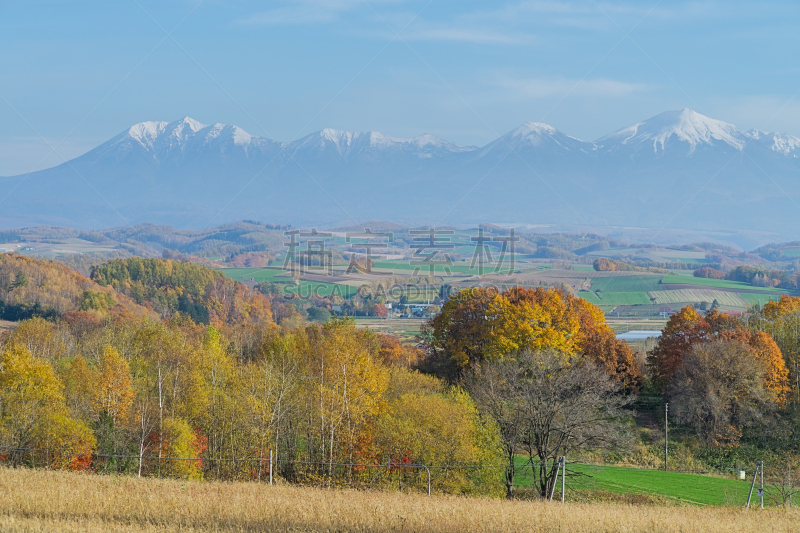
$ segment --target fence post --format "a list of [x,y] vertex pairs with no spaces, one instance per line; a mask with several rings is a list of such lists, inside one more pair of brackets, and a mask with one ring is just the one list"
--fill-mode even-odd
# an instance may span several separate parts
[[564,455],[561,459],[563,468],[562,471],[562,476],[561,481],[562,479],[561,488],[561,497],[562,505],[565,501],[565,485],[566,463],[566,458]]
[[750,503],[755,484],[760,466],[761,466],[761,462],[759,461],[756,466],[754,473],[753,479],[751,485],[746,504],[746,508],[749,508]]
[[431,474],[429,468],[425,465],[419,465],[426,469],[427,475],[427,494],[429,498],[431,495]]
[[269,454],[269,484],[272,485],[273,483],[273,453],[272,449],[270,449]]
[[559,473],[561,470],[561,458],[559,458],[558,463],[557,469],[553,480],[553,484],[551,488],[551,492],[548,501],[552,501],[553,496],[554,494],[555,488],[558,478]]
[[763,461],[760,462],[761,467],[760,472],[760,488],[759,492],[760,500],[760,506],[762,510],[764,507],[764,465]]

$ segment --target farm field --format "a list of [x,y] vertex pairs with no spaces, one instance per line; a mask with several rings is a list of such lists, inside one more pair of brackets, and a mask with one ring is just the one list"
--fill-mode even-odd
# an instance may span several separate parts
[[383,319],[356,317],[355,322],[356,327],[362,328],[368,328],[375,332],[391,333],[397,336],[405,342],[415,342],[415,336],[419,334],[421,327],[425,320],[418,318],[397,318]]
[[614,292],[647,292],[655,290],[659,290],[659,283],[663,276],[652,276],[630,275],[604,278],[591,278],[591,291]]
[[[515,264],[515,275],[505,276],[484,272],[484,276],[478,276],[480,268],[472,268],[464,262],[453,263],[449,277],[442,266],[437,266],[436,279],[425,291],[420,288],[409,289],[404,293],[411,304],[432,301],[437,296],[439,286],[444,283],[464,287],[494,284],[502,289],[505,285],[516,284],[530,287],[570,285],[577,291],[577,295],[598,306],[606,313],[619,312],[626,314],[656,314],[666,308],[675,311],[686,305],[717,302],[723,311],[743,311],[755,304],[762,304],[771,299],[775,299],[788,291],[770,287],[756,287],[745,283],[694,277],[690,275],[647,274],[623,271],[597,272],[587,265],[575,265],[570,269],[554,269],[547,263],[520,261]],[[344,266],[337,267],[336,276],[329,281],[321,276],[308,275],[308,279],[302,279],[299,287],[294,286],[287,272],[278,267],[264,268],[221,268],[223,274],[239,281],[284,283],[285,291],[307,297],[313,293],[320,296],[339,294],[346,298],[352,297],[360,286],[393,276],[401,286],[403,278],[412,276],[416,267],[405,260],[375,261],[373,274],[344,274]],[[429,272],[421,270],[417,276],[426,276]]]
[[646,292],[606,292],[596,293],[588,291],[582,291],[577,293],[578,296],[596,305],[602,306],[635,305],[648,305],[652,303]]
[[652,291],[647,294],[654,299],[654,303],[659,304],[693,303],[700,302],[713,302],[715,299],[721,306],[739,307],[746,307],[750,305],[748,301],[742,298],[740,294],[732,292],[703,289],[677,289],[679,290],[659,291]]
[[228,483],[117,477],[55,471],[2,468],[0,472],[0,530],[12,533],[39,531],[124,532],[254,532],[258,531],[365,532],[383,533],[392,531],[441,533],[486,532],[509,532],[554,533],[560,531],[579,532],[728,532],[795,531],[800,515],[797,509],[746,510],[739,507],[703,507],[687,505],[634,505],[623,503],[571,503],[564,505],[539,501],[509,501],[498,499],[412,494],[389,492],[321,489],[239,482]]
[[237,281],[242,281],[251,278],[256,282],[272,281],[277,277],[281,277],[287,282],[291,281],[287,271],[277,268],[269,267],[267,268],[226,268],[218,270],[226,276]]

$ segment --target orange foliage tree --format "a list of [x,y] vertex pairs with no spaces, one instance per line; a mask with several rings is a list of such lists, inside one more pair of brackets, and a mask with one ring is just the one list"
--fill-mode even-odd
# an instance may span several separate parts
[[696,344],[707,342],[718,339],[738,341],[748,346],[752,356],[766,364],[765,385],[779,403],[785,403],[789,392],[788,373],[783,356],[778,346],[769,334],[762,331],[753,332],[745,328],[735,317],[714,311],[703,316],[691,307],[687,306],[670,318],[656,347],[649,353],[648,366],[653,383],[659,390],[664,391],[682,364],[686,356]]

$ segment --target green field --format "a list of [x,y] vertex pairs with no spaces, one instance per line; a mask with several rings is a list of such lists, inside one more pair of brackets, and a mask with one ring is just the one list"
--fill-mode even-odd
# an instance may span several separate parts
[[596,305],[612,306],[623,305],[649,305],[652,303],[646,292],[602,292],[598,294],[592,292],[582,291],[576,295]]
[[[713,476],[654,470],[580,464],[567,462],[566,494],[568,499],[571,490],[606,491],[623,494],[639,493],[665,497],[671,500],[698,505],[718,505],[731,504],[740,505],[745,502],[750,488],[750,482]],[[532,477],[529,469],[517,475],[519,486],[530,486]],[[560,480],[554,497],[560,498]],[[520,466],[525,463],[525,458],[518,458]]]
[[620,292],[627,293],[640,292],[644,293],[656,290],[659,290],[659,281],[664,276],[653,276],[631,275],[629,276],[624,276],[601,278],[593,278],[591,282],[591,288],[593,291],[612,292]]
[[[246,278],[252,278],[257,282],[272,281],[276,281],[274,278],[283,275],[286,271],[268,268],[226,268],[217,270],[227,277],[239,281]],[[282,276],[277,281],[291,282],[291,276]]]

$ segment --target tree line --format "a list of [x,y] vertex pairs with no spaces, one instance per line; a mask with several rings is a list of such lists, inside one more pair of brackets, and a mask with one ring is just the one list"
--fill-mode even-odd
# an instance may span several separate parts
[[[422,464],[441,466],[433,480],[440,491],[513,495],[521,457],[532,472],[538,495],[551,490],[557,457],[606,450],[627,454],[635,439],[631,405],[638,393],[670,401],[675,421],[692,431],[705,448],[727,458],[750,445],[766,445],[796,452],[800,309],[800,298],[784,297],[742,318],[687,308],[670,318],[658,343],[646,354],[617,339],[599,308],[558,288],[466,289],[453,294],[422,330],[423,352],[401,344],[395,338],[357,329],[351,321],[332,318],[323,324],[274,324],[268,314],[246,313],[228,292],[210,293],[216,279],[190,267],[130,262],[105,269],[95,279],[112,285],[79,297],[86,306],[55,317],[27,319],[0,339],[0,460],[17,464],[194,478],[264,479],[270,449],[278,460],[276,473],[290,482],[352,484],[374,482],[373,466],[390,464],[398,479],[415,480],[415,473],[401,465]],[[154,314],[112,313],[105,308],[124,298],[132,279],[165,292],[181,286],[186,296],[215,294],[235,311],[215,312],[209,326],[185,313]]]

